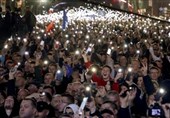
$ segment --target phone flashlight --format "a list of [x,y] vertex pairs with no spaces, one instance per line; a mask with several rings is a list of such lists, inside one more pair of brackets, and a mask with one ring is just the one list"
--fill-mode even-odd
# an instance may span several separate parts
[[129,46],[126,44],[124,44],[124,48],[127,48]]
[[8,47],[7,43],[4,47],[6,50]]
[[47,65],[48,63],[48,61],[46,59],[44,62],[44,65]]
[[120,69],[119,67],[118,72],[121,73],[122,71],[121,67]]
[[160,94],[164,94],[165,92],[166,91],[162,88],[160,88],[159,91]]
[[92,87],[88,86],[84,89],[88,92],[92,89],[90,88]]
[[128,72],[132,72],[132,68],[130,66],[128,69]]
[[89,35],[86,35],[86,39],[89,39],[90,38]]
[[59,41],[56,41],[56,44],[59,44]]
[[67,40],[66,42],[68,45],[69,41],[69,40]]
[[42,37],[38,36],[37,35],[37,39],[40,39]]
[[25,42],[27,42],[27,39],[25,38],[22,40]]
[[60,74],[61,72],[61,70],[57,70],[57,74]]
[[111,51],[110,47],[107,51],[107,54],[110,55],[111,55]]
[[42,30],[40,31],[43,33],[46,31]]
[[111,47],[112,50],[114,50],[114,47]]
[[19,66],[22,64],[19,62],[16,64]]
[[132,88],[130,85],[129,90],[133,90],[133,86]]
[[81,54],[80,53],[79,50],[76,50],[75,53],[77,55]]
[[140,54],[140,50],[137,50],[136,53],[139,54]]
[[67,35],[66,33],[65,38],[68,38],[68,34]]
[[29,52],[27,51],[25,51],[25,55],[29,55]]
[[43,97],[45,94],[45,92],[42,92]]
[[16,39],[21,40],[21,38],[19,37]]
[[9,38],[8,41],[11,41],[12,39],[13,38]]
[[92,67],[91,71],[94,73],[96,73],[97,69],[94,67]]

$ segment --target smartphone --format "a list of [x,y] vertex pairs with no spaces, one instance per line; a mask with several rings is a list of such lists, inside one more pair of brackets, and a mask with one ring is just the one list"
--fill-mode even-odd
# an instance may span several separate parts
[[92,50],[93,49],[89,46],[86,51],[86,54],[90,53]]
[[82,110],[84,110],[86,104],[88,99],[88,97],[84,97],[79,109],[79,114],[82,114]]
[[55,80],[62,81],[63,77],[64,76],[62,71],[61,70],[57,70],[55,76]]
[[112,49],[108,48],[107,53],[109,55],[111,55],[111,50]]
[[44,42],[43,39],[40,43],[40,45],[44,46]]
[[12,67],[10,71],[12,72],[12,73],[17,71],[19,65],[15,65],[13,68]]

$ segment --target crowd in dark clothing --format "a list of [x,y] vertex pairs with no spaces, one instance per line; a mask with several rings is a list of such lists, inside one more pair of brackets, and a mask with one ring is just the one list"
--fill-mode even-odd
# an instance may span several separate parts
[[[10,37],[11,35],[15,36],[13,35],[21,36],[25,35],[28,32],[32,32],[33,28],[34,27],[36,23],[36,19],[33,13],[31,12],[29,7],[26,8],[26,11],[24,15],[22,17],[21,10],[20,8],[15,8],[12,12],[10,6],[6,6],[6,9],[4,13],[2,10],[2,8],[0,8],[0,28],[1,40],[3,40]],[[3,16],[5,17],[2,17]]]
[[[112,10],[112,13],[119,14],[119,20],[113,16],[108,20],[75,20],[69,23],[66,29],[62,29],[62,18],[55,21],[47,20],[50,16],[54,17],[55,13],[35,18],[29,8],[22,18],[18,12],[13,12],[7,7],[6,13],[4,18],[0,17],[3,21],[4,29],[8,36],[0,55],[0,118],[145,118],[149,117],[170,118],[170,91],[169,84],[170,72],[169,68],[170,62],[170,47],[169,43],[170,35],[170,24],[147,18]],[[85,107],[82,108],[82,102],[86,97]],[[72,13],[80,8],[73,8]],[[20,29],[26,26],[25,31]],[[126,19],[127,16],[132,18]],[[55,27],[51,27],[54,23]]]

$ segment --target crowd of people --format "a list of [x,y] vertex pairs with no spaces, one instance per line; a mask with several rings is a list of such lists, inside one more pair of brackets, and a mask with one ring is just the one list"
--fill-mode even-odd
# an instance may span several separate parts
[[[63,20],[62,12],[36,16],[36,26],[27,27],[27,33],[20,33],[22,27],[18,27],[20,30],[15,30],[5,42],[0,57],[0,117],[3,118],[88,118],[145,118],[149,117],[170,118],[170,91],[169,87],[170,69],[170,47],[169,43],[170,37],[170,24],[135,15],[99,7],[89,7],[84,7],[68,9],[66,11],[68,17],[67,21]],[[67,22],[64,28],[63,27],[63,22]],[[27,17],[24,21],[29,21]]]
[[14,10],[12,11],[10,6],[6,6],[5,13],[2,8],[1,6],[0,9],[0,30],[1,40],[3,40],[10,37],[11,35],[13,36],[17,34],[18,36],[22,36],[26,34],[27,32],[31,32],[33,31],[33,27],[34,27],[36,23],[36,19],[35,15],[31,12],[30,7],[26,7],[24,15],[22,15],[22,12],[21,8],[14,8]]

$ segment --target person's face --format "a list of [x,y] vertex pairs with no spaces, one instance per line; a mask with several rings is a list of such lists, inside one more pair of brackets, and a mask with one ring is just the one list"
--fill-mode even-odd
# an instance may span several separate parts
[[155,62],[158,67],[161,68],[163,67],[161,66],[163,66],[161,61],[157,61]]
[[93,97],[90,102],[89,100],[86,105],[87,108],[90,109],[94,108],[95,106],[95,102]]
[[106,104],[102,104],[100,108],[100,112],[101,111],[105,109],[107,109],[113,112],[114,112],[114,110],[109,103],[104,103]]
[[132,66],[134,70],[139,69],[140,65],[139,61],[137,60],[133,60],[132,62]]
[[133,47],[129,47],[129,52],[130,54],[134,54],[135,52],[135,48]]
[[121,56],[119,60],[120,61],[120,65],[123,66],[125,66],[127,64],[127,60],[125,56]]
[[31,100],[23,100],[21,103],[19,113],[20,118],[31,118],[35,115],[36,111],[36,110],[32,105]]
[[21,77],[16,79],[16,83],[15,83],[17,87],[21,87],[25,85],[25,81],[24,78]]
[[7,109],[12,109],[14,105],[14,100],[12,96],[8,96],[5,100],[4,108]]
[[119,105],[119,99],[118,95],[113,95],[111,94],[106,96],[109,101],[114,102],[118,107]]
[[51,102],[51,104],[54,108],[55,109],[59,109],[60,108],[59,105],[61,104],[62,100],[61,101],[62,97],[60,96],[57,96],[53,97],[53,98]]
[[61,113],[64,109],[69,103],[67,97],[62,97],[61,99],[61,103],[59,105],[59,110]]
[[31,94],[38,91],[38,89],[36,85],[32,84],[30,84],[28,88],[28,89],[30,93]]
[[66,58],[65,63],[66,61],[69,66],[72,62],[72,59],[70,58]]
[[150,76],[152,80],[157,80],[159,75],[159,73],[157,69],[151,69],[150,72]]
[[74,113],[72,109],[70,108],[66,108],[66,109],[65,113],[73,117]]
[[69,92],[67,93],[72,94],[73,86],[72,82],[71,84],[70,82],[67,87],[66,92]]
[[53,54],[51,53],[48,54],[48,59],[51,60],[55,59],[53,58]]
[[36,117],[37,118],[47,118],[49,111],[48,110],[44,110],[40,112],[37,112]]
[[19,101],[22,100],[27,96],[28,96],[28,93],[24,90],[22,90],[18,92],[17,100]]
[[73,80],[74,82],[78,82],[80,80],[79,77],[79,73],[80,72],[76,71],[72,73]]
[[138,87],[142,87],[143,85],[143,77],[138,77],[137,83]]
[[30,63],[31,62],[26,62],[24,67],[24,71],[27,72],[29,72],[31,68]]
[[109,113],[106,113],[102,114],[102,117],[105,118],[115,118],[114,115],[108,114]]
[[110,69],[108,67],[104,67],[101,72],[102,76],[104,80],[109,79],[110,79]]
[[103,63],[106,59],[106,55],[101,55],[101,58],[100,58]]
[[53,79],[50,75],[46,75],[44,79],[44,83],[47,84],[51,84],[51,83]]
[[72,82],[72,87],[71,91],[72,89],[72,94],[74,94],[74,95],[79,93],[80,91],[83,87],[83,85],[79,82],[75,82],[73,84]]
[[23,77],[23,73],[21,71],[17,70],[14,76],[15,76],[15,78]]
[[48,68],[48,72],[53,73],[53,75],[56,71],[58,69],[54,66],[49,66]]
[[154,53],[156,56],[160,56],[160,50],[158,45],[153,45],[153,49]]

